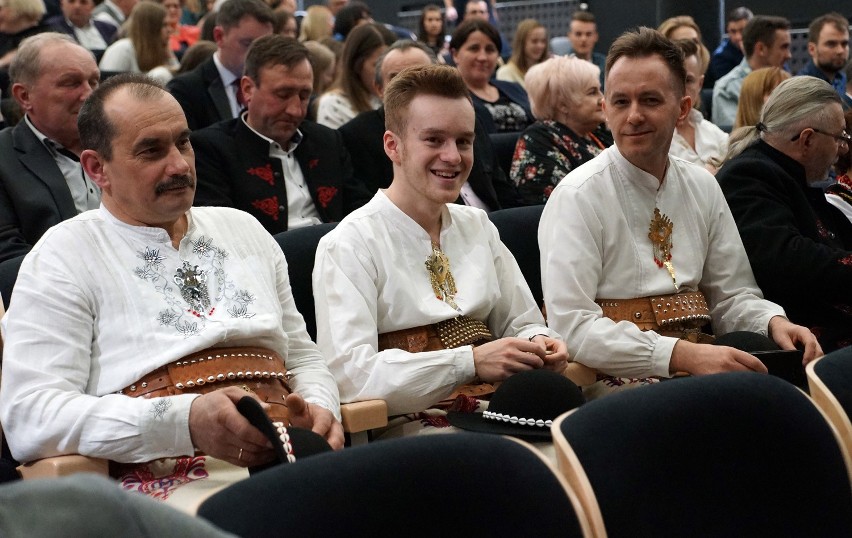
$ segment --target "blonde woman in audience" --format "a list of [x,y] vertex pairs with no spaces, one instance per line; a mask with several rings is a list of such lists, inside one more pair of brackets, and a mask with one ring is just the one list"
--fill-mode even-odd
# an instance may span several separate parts
[[345,42],[339,71],[333,88],[319,98],[317,113],[317,123],[335,129],[354,118],[359,113],[378,108],[382,103],[375,85],[375,65],[378,58],[397,37],[381,24],[368,23],[356,27],[350,33]]
[[332,36],[332,32],[334,21],[331,11],[327,7],[319,5],[314,5],[307,8],[306,13],[301,22],[301,27],[299,37],[299,41],[320,41],[324,38]]
[[546,60],[549,55],[548,35],[545,27],[535,19],[525,19],[518,24],[515,34],[512,47],[512,55],[509,61],[497,70],[496,79],[501,80],[515,82],[524,86],[524,77],[530,67]]
[[[672,17],[663,21],[658,28],[659,32],[672,41],[683,40],[690,40],[696,43],[699,48],[698,56],[706,72],[710,62],[710,52],[703,43],[702,35],[699,27],[692,17],[687,15]],[[697,109],[700,103],[696,100],[693,104]]]
[[765,67],[753,71],[746,76],[742,84],[734,125],[734,129],[742,127],[756,125],[759,119],[762,108],[772,91],[782,82],[791,77],[789,73],[778,67]]
[[[676,124],[676,128],[669,150],[669,154],[702,166],[714,175],[727,150],[727,143],[728,135],[714,124],[706,120],[698,109],[693,107],[685,119]],[[686,69],[686,95],[690,97],[694,104],[698,102],[707,66],[699,56],[699,45],[691,39],[681,39],[674,41],[684,54],[684,65]]]
[[[128,21],[128,37],[118,40],[107,48],[99,64],[101,71],[147,73],[158,67],[175,68],[179,65],[175,56],[169,48],[170,30],[166,22],[167,11],[162,5],[147,1],[142,1],[135,6]],[[157,74],[164,74],[164,70],[157,70]],[[170,80],[171,76],[167,76],[166,80]]]
[[599,68],[593,63],[575,57],[557,56],[531,67],[525,78],[533,114],[539,119],[524,131],[517,143],[511,168],[510,175],[525,203],[532,205],[545,203],[554,187],[573,169],[590,160],[614,142],[612,136],[603,123],[605,119],[602,106],[603,98],[600,87]]
[[0,68],[7,68],[14,58],[19,44],[26,38],[43,32],[52,31],[50,26],[41,22],[45,12],[45,7],[42,0],[0,0],[0,54]]

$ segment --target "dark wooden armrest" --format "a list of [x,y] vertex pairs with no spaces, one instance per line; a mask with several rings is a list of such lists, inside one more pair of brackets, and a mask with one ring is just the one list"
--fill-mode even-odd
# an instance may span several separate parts
[[350,433],[356,433],[387,426],[388,422],[388,411],[386,402],[383,400],[369,400],[360,402],[346,403],[341,405],[342,424],[345,432]]
[[20,465],[17,469],[23,479],[54,478],[84,472],[96,473],[103,475],[108,475],[108,460],[88,457],[77,454],[45,458]]

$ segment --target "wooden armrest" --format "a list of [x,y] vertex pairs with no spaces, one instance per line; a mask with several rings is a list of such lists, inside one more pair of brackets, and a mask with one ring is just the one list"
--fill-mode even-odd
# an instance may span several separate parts
[[40,459],[21,465],[17,469],[23,479],[54,478],[84,472],[95,473],[108,476],[108,460],[88,457],[75,454]]
[[574,362],[569,362],[562,374],[580,387],[590,385],[596,381],[596,371],[582,364]]
[[387,426],[388,422],[388,411],[386,402],[383,400],[369,400],[360,402],[346,403],[341,405],[342,424],[345,432],[350,433],[355,433]]

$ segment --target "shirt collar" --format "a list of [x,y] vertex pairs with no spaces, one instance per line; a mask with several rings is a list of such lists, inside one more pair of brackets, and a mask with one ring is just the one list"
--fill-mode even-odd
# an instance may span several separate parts
[[24,120],[33,133],[53,155],[62,150],[70,151],[61,144],[52,139],[37,129],[26,114],[24,116]]
[[245,125],[245,126],[259,137],[268,142],[270,146],[279,147],[284,151],[288,153],[294,151],[303,139],[303,135],[300,130],[297,129],[292,138],[290,139],[288,148],[281,147],[278,143],[259,132],[250,126],[247,121],[247,111],[242,113],[240,119]]
[[217,50],[213,56],[213,60],[216,67],[222,80],[224,86],[227,87],[233,84],[235,80],[241,78],[242,74],[235,74],[223,65],[219,57],[219,51]]

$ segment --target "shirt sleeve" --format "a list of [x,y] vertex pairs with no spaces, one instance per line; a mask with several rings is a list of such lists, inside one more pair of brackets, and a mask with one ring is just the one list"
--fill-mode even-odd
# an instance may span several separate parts
[[285,362],[289,373],[293,374],[292,386],[295,392],[300,394],[306,401],[318,405],[331,411],[337,419],[341,421],[338,389],[333,376],[330,372],[324,358],[315,344],[308,335],[303,317],[297,310],[290,285],[286,260],[274,240],[270,237],[270,252],[275,253],[278,298],[282,307],[282,329],[287,336],[288,344]]
[[718,184],[714,181],[710,183],[712,190],[706,197],[707,203],[711,205],[709,228],[710,234],[700,288],[707,298],[713,320],[713,326],[715,334],[723,334],[734,331],[748,331],[768,335],[768,323],[772,317],[786,315],[782,307],[763,299],[763,295],[755,280],[742,240],[731,212]]
[[118,394],[90,394],[87,389],[90,378],[99,374],[100,370],[92,355],[97,307],[72,276],[80,272],[60,257],[48,254],[45,250],[35,250],[23,262],[13,295],[14,300],[3,322],[5,343],[2,384],[0,388],[0,416],[13,457],[23,462],[51,456],[76,453],[123,462],[139,462],[194,453],[189,430],[189,411],[196,394],[151,399],[135,398]]
[[576,187],[562,183],[554,192],[544,209],[538,235],[541,252],[542,283],[549,326],[562,336],[574,360],[606,374],[627,377],[670,376],[669,365],[671,354],[677,339],[663,336],[651,331],[642,331],[634,324],[628,321],[616,322],[604,316],[601,308],[595,303],[598,288],[603,276],[604,242],[605,225],[588,200],[582,199]]

